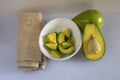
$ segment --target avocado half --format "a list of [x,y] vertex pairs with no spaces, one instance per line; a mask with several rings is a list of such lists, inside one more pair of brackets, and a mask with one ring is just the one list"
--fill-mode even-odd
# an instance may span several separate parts
[[83,33],[84,34],[83,37],[83,41],[82,39],[83,43],[83,47],[82,45],[83,52],[86,58],[93,61],[96,61],[100,59],[104,56],[106,48],[106,46],[104,38],[102,35],[102,34],[99,29],[95,24],[90,24],[90,23],[86,25]]

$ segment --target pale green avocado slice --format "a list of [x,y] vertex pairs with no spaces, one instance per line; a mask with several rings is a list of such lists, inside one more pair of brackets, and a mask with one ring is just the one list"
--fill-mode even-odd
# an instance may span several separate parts
[[72,46],[67,49],[62,48],[61,44],[60,46],[59,44],[58,49],[59,49],[61,53],[66,54],[70,54],[74,52],[75,50],[74,46]]
[[46,42],[51,43],[57,43],[57,33],[55,31],[54,33],[48,34],[46,37]]
[[65,41],[65,37],[63,32],[59,32],[58,35],[57,39],[58,43],[61,43]]
[[71,35],[71,31],[68,27],[67,29],[63,31],[63,33],[66,37],[70,37]]
[[50,49],[54,49],[57,50],[57,48],[58,44],[56,43],[45,43],[45,46]]
[[73,43],[68,42],[64,42],[60,45],[62,45],[62,48],[66,49],[74,45],[73,44]]
[[63,54],[60,52],[56,50],[52,50],[50,54],[52,57],[57,58],[62,58]]

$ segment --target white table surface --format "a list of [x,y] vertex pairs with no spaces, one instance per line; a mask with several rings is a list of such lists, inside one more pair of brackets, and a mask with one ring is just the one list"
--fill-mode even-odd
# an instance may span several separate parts
[[[17,44],[18,21],[17,16],[8,17],[4,18],[0,18],[0,80],[120,80],[120,12],[112,13],[112,12],[110,13],[104,13],[105,20],[105,24],[102,30],[106,43],[107,48],[106,49],[106,53],[104,57],[100,60],[96,62],[89,61],[83,56],[82,51],[78,51],[80,52],[72,58],[68,60],[59,62],[50,60],[48,58],[47,63],[47,65],[45,70],[40,70],[33,72],[23,72],[18,69],[16,65]],[[64,14],[48,15],[44,15],[44,19],[46,22],[56,17],[64,17],[71,18],[77,14],[73,13],[70,13],[68,14]]]

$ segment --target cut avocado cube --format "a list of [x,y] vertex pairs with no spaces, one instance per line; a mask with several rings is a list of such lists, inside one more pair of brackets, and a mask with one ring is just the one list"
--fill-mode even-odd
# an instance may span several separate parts
[[65,41],[65,37],[63,33],[64,32],[59,32],[58,35],[57,39],[59,44],[60,43],[61,43]]
[[57,58],[62,58],[62,53],[56,50],[52,50],[50,54],[52,57]]
[[67,42],[75,44],[75,39],[73,37],[69,37],[67,40]]
[[104,39],[102,35],[102,34],[97,26],[93,24],[87,24],[85,27],[84,31],[83,42],[83,52],[86,58],[93,61],[96,61],[100,59],[104,56],[106,47]]
[[62,45],[62,48],[66,49],[74,45],[73,44],[73,43],[68,42],[64,42],[60,45]]
[[65,31],[64,29],[64,32],[63,32],[66,37],[70,37],[71,35],[71,31],[68,27]]
[[48,34],[46,37],[46,42],[53,43],[57,43],[56,37],[57,39],[57,33],[55,31],[54,33]]
[[70,54],[74,52],[75,50],[76,49],[72,46],[67,49],[61,48],[63,47],[59,44],[58,50],[59,49],[61,53],[66,54]]
[[57,48],[58,44],[56,43],[45,43],[45,46],[50,49],[54,49],[57,50]]

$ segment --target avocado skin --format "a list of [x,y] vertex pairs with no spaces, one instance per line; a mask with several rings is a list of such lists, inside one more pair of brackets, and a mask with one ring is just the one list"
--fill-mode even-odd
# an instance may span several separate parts
[[63,54],[60,52],[56,50],[52,50],[50,54],[55,58],[62,58]]
[[78,26],[83,33],[83,29],[84,30],[86,24],[89,23],[93,23],[98,26],[99,30],[100,29],[104,26],[104,18],[101,12],[100,12],[96,10],[87,10],[85,11],[81,13],[80,13],[72,19]]
[[[104,56],[106,51],[106,47],[105,40],[99,28],[94,24],[99,32],[99,33],[101,36],[103,40],[104,44],[104,51],[102,56],[95,60],[93,59],[87,58],[84,51],[83,44],[84,46],[84,41],[82,40],[82,44],[83,42],[82,47],[82,51],[84,54],[83,55],[85,56],[87,60],[92,61],[97,61],[101,60]],[[87,26],[86,26],[83,32],[84,35],[85,33],[85,29],[86,31]],[[82,39],[84,39],[84,37],[87,37],[83,35],[83,38]],[[89,22],[88,24],[90,24]]]

